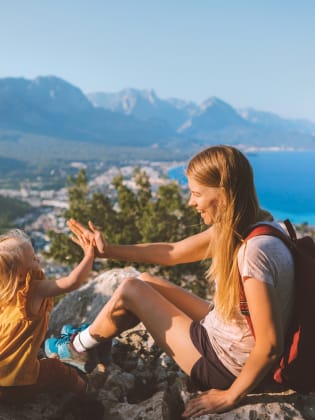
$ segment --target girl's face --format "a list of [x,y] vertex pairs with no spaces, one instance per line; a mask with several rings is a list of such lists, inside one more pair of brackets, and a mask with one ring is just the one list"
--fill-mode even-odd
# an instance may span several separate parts
[[195,181],[192,177],[188,176],[188,183],[191,194],[188,204],[196,209],[200,214],[203,220],[206,225],[212,225],[216,220],[219,207],[222,208],[223,198],[223,189],[214,187],[208,187],[201,184]]
[[24,261],[26,273],[29,272],[33,272],[40,271],[41,269],[39,258],[36,255],[34,251],[33,246],[29,243],[24,243],[23,245],[24,257]]

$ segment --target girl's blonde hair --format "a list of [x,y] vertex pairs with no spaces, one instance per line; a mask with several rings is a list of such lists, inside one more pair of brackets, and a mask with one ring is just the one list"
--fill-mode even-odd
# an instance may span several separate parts
[[22,231],[18,229],[14,229],[7,232],[7,233],[0,235],[0,302],[8,302],[12,300],[15,295],[19,285],[18,270],[24,265],[24,259],[23,244],[27,243],[31,244],[30,238]]
[[230,146],[220,145],[207,148],[192,158],[187,167],[187,175],[202,185],[222,189],[224,198],[218,209],[215,224],[215,239],[211,245],[212,261],[207,276],[212,280],[217,279],[216,302],[216,308],[224,319],[228,320],[233,318],[235,308],[239,305],[240,293],[237,255],[249,227],[260,220],[272,220],[272,215],[260,209],[254,184],[253,172],[250,164],[246,157],[237,149]]

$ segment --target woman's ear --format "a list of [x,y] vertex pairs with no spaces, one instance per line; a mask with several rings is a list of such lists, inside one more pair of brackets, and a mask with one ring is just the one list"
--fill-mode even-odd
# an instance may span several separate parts
[[221,187],[220,190],[220,207],[222,210],[226,210],[227,208],[228,201],[227,199],[227,195],[225,189],[226,188]]

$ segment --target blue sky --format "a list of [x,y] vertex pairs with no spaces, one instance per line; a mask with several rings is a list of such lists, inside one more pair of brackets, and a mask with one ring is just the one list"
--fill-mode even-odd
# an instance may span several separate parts
[[64,79],[80,88],[85,93],[96,91],[114,92],[127,87],[142,89],[154,89],[160,98],[175,97],[200,103],[211,96],[217,96],[237,108],[250,106],[261,110],[270,111],[289,118],[306,118],[315,121],[315,0],[168,0],[93,0],[89,1],[73,0],[0,0],[0,77],[23,77],[32,79],[40,75],[54,75]]

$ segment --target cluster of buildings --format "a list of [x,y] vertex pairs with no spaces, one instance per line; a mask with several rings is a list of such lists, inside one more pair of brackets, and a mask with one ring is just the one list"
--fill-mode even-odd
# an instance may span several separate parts
[[[9,189],[0,189],[0,195],[16,198],[28,202],[32,207],[32,211],[19,219],[15,220],[15,225],[24,229],[31,237],[35,247],[38,251],[47,250],[49,246],[49,238],[47,234],[51,230],[59,232],[66,232],[66,222],[64,216],[64,212],[68,207],[68,199],[67,186],[57,190],[44,190],[38,188],[38,181],[34,189],[31,182],[22,181],[19,190]],[[138,188],[132,178],[135,167],[138,167],[147,174],[153,191],[163,184],[168,182],[167,175],[169,168],[179,164],[176,162],[170,163],[141,161],[131,165],[117,166],[113,166],[101,171],[97,171],[96,168],[88,168],[84,165],[78,162],[73,162],[70,167],[79,169],[83,168],[87,170],[88,176],[90,171],[95,174],[89,181],[89,190],[92,192],[100,192],[110,195],[113,189],[112,182],[113,178],[120,174],[124,177],[124,183],[132,190]]]

